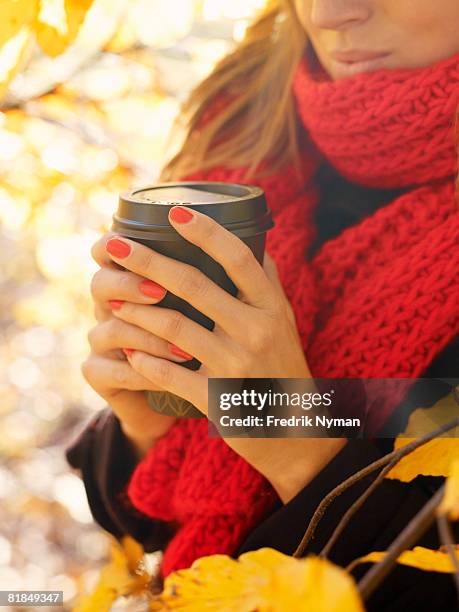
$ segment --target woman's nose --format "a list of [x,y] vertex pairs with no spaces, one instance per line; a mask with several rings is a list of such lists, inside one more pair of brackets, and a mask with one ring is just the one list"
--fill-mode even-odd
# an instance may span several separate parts
[[371,14],[371,0],[313,0],[310,19],[312,24],[320,28],[327,29],[340,30],[367,20]]

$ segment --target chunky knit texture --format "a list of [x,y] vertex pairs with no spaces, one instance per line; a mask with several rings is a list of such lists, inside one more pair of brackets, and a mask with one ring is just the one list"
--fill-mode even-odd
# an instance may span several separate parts
[[[455,192],[456,156],[454,118],[459,99],[459,55],[428,67],[411,70],[381,70],[333,82],[322,72],[313,70],[306,56],[299,67],[293,84],[299,118],[310,137],[302,152],[303,179],[290,168],[258,180],[275,215],[276,227],[268,235],[267,250],[276,261],[283,286],[293,307],[308,363],[313,377],[372,378],[418,378],[438,353],[455,337],[459,330],[459,216]],[[214,553],[232,554],[258,522],[268,515],[278,497],[267,480],[219,439],[208,439],[207,420],[180,419],[135,468],[127,492],[134,506],[154,519],[174,522],[178,530],[166,548],[161,569],[163,577],[176,569],[188,567],[197,558]],[[348,179],[368,186],[409,188],[399,197],[325,243],[310,261],[305,255],[315,233],[312,215],[321,195],[314,183],[314,173],[324,158]],[[369,415],[369,426],[374,432],[383,425],[394,405],[394,400],[376,402]],[[186,178],[237,182],[243,179],[243,170],[215,169]]]

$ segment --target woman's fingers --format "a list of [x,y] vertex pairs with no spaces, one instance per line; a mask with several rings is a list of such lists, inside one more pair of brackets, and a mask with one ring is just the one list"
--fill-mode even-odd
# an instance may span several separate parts
[[193,266],[163,255],[145,246],[123,237],[118,237],[108,240],[107,247],[111,253],[111,257],[128,269],[138,275],[154,280],[169,291],[192,305],[198,310],[217,323],[226,331],[233,330],[235,320],[242,318],[246,319],[248,306],[221,288],[202,272]]
[[[145,278],[131,272],[118,270],[103,267],[94,274],[91,283],[91,292],[94,300],[101,304],[105,304],[111,300],[119,300],[142,304],[153,304],[158,302],[163,299],[167,292],[165,288],[151,280]],[[111,306],[107,304],[107,309]]]
[[182,367],[179,365],[160,358],[154,357],[143,352],[135,351],[128,356],[129,362],[134,370],[153,384],[164,390],[183,398],[191,403],[205,414],[207,414],[208,396],[208,377],[201,374],[197,371],[192,371]]
[[116,389],[122,389],[131,391],[160,390],[160,388],[150,380],[145,378],[138,372],[133,369],[127,361],[120,361],[99,355],[92,354],[81,364],[81,370],[88,383],[102,395],[106,396],[111,393]]
[[131,348],[143,351],[150,354],[180,362],[184,362],[190,360],[178,355],[174,346],[165,340],[136,326],[112,317],[106,321],[102,322],[91,329],[88,334],[88,340],[93,352],[98,354],[102,354],[122,348]]
[[94,316],[95,318],[99,323],[107,320],[112,317],[112,312],[109,306],[110,305],[103,306],[99,303],[98,302],[94,302]]
[[108,403],[120,421],[124,432],[128,432],[136,438],[148,439],[151,446],[153,440],[166,434],[175,419],[155,412],[149,404],[145,391],[162,391],[159,387],[155,385],[133,369],[127,361],[116,361],[100,355],[91,354],[81,366],[82,372],[89,385]]
[[125,301],[120,307],[113,311],[114,316],[122,320],[149,332],[153,335],[163,339],[185,351],[206,365],[211,368],[227,353],[227,348],[221,335],[215,334],[187,317],[178,311],[166,308],[133,304]]
[[114,236],[114,232],[107,232],[98,239],[93,245],[91,249],[91,253],[92,257],[98,265],[102,267],[106,267],[114,269],[122,269],[124,266],[119,265],[112,260],[109,256],[106,250],[106,244],[109,239]]
[[172,208],[169,213],[169,220],[175,229],[188,241],[199,247],[222,266],[242,294],[246,302],[257,307],[270,307],[273,296],[273,291],[268,278],[250,248],[239,238],[209,216],[184,206]]

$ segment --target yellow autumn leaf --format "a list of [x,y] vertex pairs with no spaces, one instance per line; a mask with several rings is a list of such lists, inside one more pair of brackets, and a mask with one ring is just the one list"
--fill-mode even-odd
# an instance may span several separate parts
[[[396,479],[406,482],[411,481],[419,475],[432,476],[450,476],[452,462],[459,457],[459,432],[457,428],[448,432],[442,437],[432,440],[406,456],[387,474],[387,478]],[[403,435],[398,437],[395,442],[394,449],[398,450],[418,437],[436,429],[441,425],[449,422],[459,415],[457,404],[452,394],[441,399],[433,406],[429,408],[421,408],[413,412],[409,420],[407,428]]]
[[[405,551],[397,558],[397,563],[419,569],[425,571],[445,573],[453,573],[455,569],[450,557],[447,552],[432,550],[422,547],[416,547],[412,550]],[[385,552],[373,552],[353,562],[348,569],[350,572],[357,564],[372,562],[377,563],[383,560],[387,553]]]
[[457,459],[451,464],[450,474],[446,482],[444,496],[438,510],[439,514],[447,514],[451,520],[459,520],[459,460]]
[[189,611],[216,610],[225,610],[225,612],[235,612],[255,609],[259,602],[256,586],[252,584],[242,565],[228,556],[218,554],[201,558],[195,561],[189,569],[177,571],[169,575],[165,580],[163,593],[152,603],[151,610],[167,610],[177,608]]
[[196,560],[189,569],[176,571],[166,578],[163,593],[152,603],[151,610],[168,610],[177,608],[189,612],[215,611],[222,612],[290,612],[294,610],[298,612],[363,612],[363,606],[352,578],[343,570],[324,559],[313,557],[302,559],[295,559],[270,548],[264,548],[241,555],[237,561],[225,555],[213,555]]
[[331,564],[328,560],[316,557],[300,560],[287,557],[290,562],[281,564],[279,568],[273,571],[271,580],[262,591],[263,601],[259,609],[266,612],[288,612],[295,610],[306,612],[313,610],[317,612],[363,612],[364,608],[352,578],[343,569]]
[[[446,477],[450,475],[453,462],[459,458],[459,439],[437,438],[427,443],[405,457],[387,474],[386,478],[397,479],[408,483],[419,475],[432,476],[442,476]],[[401,448],[412,440],[408,438],[402,439],[396,439],[395,449]]]
[[145,591],[151,579],[150,575],[144,570],[138,567],[143,556],[143,547],[129,536],[124,536],[120,545],[114,538],[111,547],[111,562],[102,569],[97,585],[91,594],[83,596],[72,612],[108,612],[116,599],[121,596],[140,594]]
[[69,45],[74,42],[82,25],[87,13],[94,1],[95,0],[40,0],[40,10],[37,17],[34,28],[39,45],[46,54],[54,57],[64,52]]
[[6,43],[13,38],[26,26],[31,25],[37,13],[38,0],[0,0],[0,49]]
[[[417,438],[434,430],[443,424],[451,422],[454,418],[459,416],[459,408],[452,392],[437,401],[434,405],[429,407],[416,409],[410,416],[404,435],[410,438]],[[449,431],[446,435],[447,438],[459,437],[459,427]]]

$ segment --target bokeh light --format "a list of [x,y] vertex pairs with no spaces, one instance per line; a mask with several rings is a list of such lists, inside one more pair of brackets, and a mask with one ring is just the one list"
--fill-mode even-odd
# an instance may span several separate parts
[[[89,254],[92,243],[109,228],[119,192],[144,183],[154,183],[165,160],[171,125],[186,94],[243,35],[253,14],[265,3],[259,0],[96,0],[75,42],[63,54],[51,59],[38,50],[26,26],[0,50],[0,83],[9,82],[0,86],[0,429],[0,589],[63,589],[66,609],[70,611],[77,592],[92,587],[108,553],[108,537],[92,520],[82,481],[65,462],[64,449],[94,413],[106,404],[85,382],[79,368],[88,351],[86,333],[94,323],[89,284],[96,267]],[[48,1],[49,19],[61,23],[58,9],[63,0]],[[157,556],[151,555],[150,563],[157,564]]]

